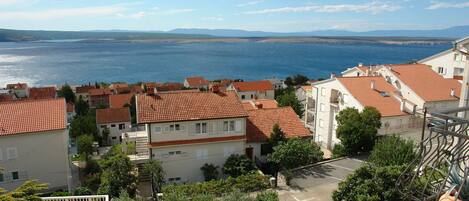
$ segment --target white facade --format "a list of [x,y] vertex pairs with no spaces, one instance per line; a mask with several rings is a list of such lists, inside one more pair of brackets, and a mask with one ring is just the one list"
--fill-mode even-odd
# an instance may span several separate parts
[[235,88],[232,83],[226,90],[235,91],[237,95],[240,100],[246,100],[265,99],[275,99],[275,91],[273,90],[255,91],[239,91],[235,89]]
[[47,183],[49,191],[68,188],[69,181],[71,178],[68,154],[68,131],[64,129],[59,130],[35,133],[17,134],[4,136],[0,136],[0,167],[4,168],[3,172],[0,176],[0,187],[7,190],[11,190],[19,186],[27,180],[37,180],[42,183]]
[[146,130],[150,138],[152,158],[162,161],[162,165],[166,173],[166,180],[169,182],[181,183],[179,182],[196,182],[204,180],[203,174],[200,169],[205,163],[217,165],[220,173],[224,163],[229,156],[233,154],[245,154],[246,118],[230,118],[228,119],[204,120],[146,124]]
[[102,134],[105,129],[108,129],[109,131],[108,143],[111,145],[113,145],[120,144],[122,141],[122,133],[129,132],[131,129],[131,122],[113,122],[115,123],[97,124],[97,125],[99,133]]
[[464,67],[467,61],[466,56],[454,50],[450,49],[445,51],[418,61],[418,63],[426,64],[431,66],[432,70],[443,76],[445,78],[454,78],[454,76],[463,76],[464,71]]

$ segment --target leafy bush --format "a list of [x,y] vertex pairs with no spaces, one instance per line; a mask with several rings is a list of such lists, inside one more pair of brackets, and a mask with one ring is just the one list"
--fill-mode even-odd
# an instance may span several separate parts
[[93,159],[90,158],[86,163],[86,168],[84,170],[85,174],[94,174],[99,173],[101,172],[101,168],[97,160]]
[[96,173],[97,174],[89,174],[84,177],[84,180],[83,185],[88,188],[94,191],[96,191],[99,187],[101,181],[100,178],[100,174]]
[[332,151],[332,158],[337,158],[347,156],[347,153],[343,145],[341,144],[338,144],[334,145],[334,147]]
[[238,177],[238,176],[246,174],[254,170],[257,170],[257,168],[253,161],[246,156],[244,155],[232,154],[234,155],[229,156],[224,165],[223,169],[223,173],[232,177]]
[[58,197],[71,196],[71,193],[63,191],[55,191],[57,192],[53,192],[51,195],[51,197]]
[[276,191],[266,191],[262,192],[258,194],[257,195],[255,201],[279,201],[278,195]]
[[403,165],[408,164],[418,157],[418,153],[416,151],[414,143],[411,141],[403,139],[397,136],[388,136],[379,140],[376,144],[369,158],[369,162],[373,163],[375,165],[380,166],[399,165]]
[[205,180],[206,181],[215,180],[213,179],[218,179],[219,173],[217,169],[219,167],[212,164],[208,164],[206,163],[205,165],[200,168],[203,173]]
[[73,195],[77,196],[88,195],[92,195],[92,193],[90,189],[86,187],[79,187],[75,189],[73,193]]
[[[93,140],[94,140],[92,135],[79,135],[77,139],[77,145],[78,153],[83,154],[85,154],[85,157],[88,157],[92,152],[93,150]],[[84,158],[86,159],[88,158]]]
[[315,163],[323,159],[323,153],[318,145],[309,141],[297,138],[293,138],[285,142],[281,143],[275,147],[273,153],[268,156],[267,160],[274,163],[279,165],[282,169],[290,169],[310,164]]
[[269,187],[268,178],[267,176],[261,175],[258,173],[248,173],[250,174],[243,175],[236,178],[229,177],[229,178],[225,180],[220,179],[200,183],[188,184],[184,184],[180,185],[174,184],[167,185],[163,187],[163,194],[165,198],[183,197],[188,198],[186,197],[192,198],[197,195],[204,194],[208,194],[213,195],[219,197],[235,191],[248,192],[258,191],[263,190]]

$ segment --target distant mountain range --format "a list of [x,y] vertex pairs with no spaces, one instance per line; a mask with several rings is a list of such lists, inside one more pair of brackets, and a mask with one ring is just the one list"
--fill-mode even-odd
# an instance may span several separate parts
[[[353,37],[353,41],[362,40],[360,37],[375,40],[373,37],[380,37],[379,40],[387,38],[396,38],[402,37],[427,38],[448,38],[446,40],[465,37],[469,36],[469,25],[464,26],[458,26],[445,29],[425,30],[381,30],[361,32],[357,32],[342,30],[323,30],[307,32],[297,32],[285,33],[241,30],[233,29],[176,29],[169,31],[143,31],[121,30],[101,30],[79,31],[49,31],[27,30],[22,30],[0,29],[0,42],[51,40],[65,40],[72,39],[95,40],[102,40],[141,41],[163,41],[188,40],[192,41],[209,40],[228,40],[225,38],[236,38],[246,40],[258,40],[253,38],[268,38],[283,37],[302,38],[313,37],[311,38],[334,37],[340,39],[349,38]],[[312,41],[308,39],[302,41]]]
[[274,37],[295,36],[299,36],[303,37],[308,36],[355,36],[378,37],[432,37],[455,38],[460,38],[469,36],[469,25],[464,26],[458,26],[444,29],[424,30],[376,30],[372,31],[358,32],[343,30],[322,30],[307,32],[299,32],[283,33],[273,32],[251,31],[232,29],[175,29],[167,32],[167,33],[188,34],[196,34],[209,35],[223,37]]

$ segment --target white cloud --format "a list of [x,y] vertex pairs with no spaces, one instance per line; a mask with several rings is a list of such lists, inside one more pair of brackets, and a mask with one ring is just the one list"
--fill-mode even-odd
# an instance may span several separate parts
[[165,15],[169,15],[178,14],[192,12],[196,10],[194,9],[173,9],[169,10],[161,12],[161,14]]
[[4,6],[21,5],[29,5],[33,4],[37,2],[37,0],[0,0],[0,6]]
[[452,8],[465,8],[469,7],[469,1],[467,2],[456,3],[442,2],[432,2],[431,5],[426,8],[426,9],[433,10],[437,9]]
[[265,0],[258,0],[254,1],[251,1],[246,3],[238,4],[237,7],[242,7],[254,5],[258,4],[263,2]]
[[69,17],[92,16],[99,16],[112,15],[117,14],[126,9],[122,7],[114,5],[115,6],[99,7],[89,7],[77,8],[57,9],[53,9],[38,11],[32,11],[28,12],[24,11],[0,12],[0,19],[6,20],[9,19],[34,19],[32,20],[41,19],[53,19]]
[[139,19],[145,17],[146,15],[146,13],[142,11],[140,12],[135,13],[129,16],[132,18]]
[[245,14],[257,14],[278,13],[288,13],[311,12],[329,13],[340,12],[369,12],[373,14],[384,12],[391,12],[400,9],[400,6],[393,4],[378,2],[370,2],[372,3],[360,4],[342,4],[320,5],[314,5],[298,7],[287,7],[258,10],[245,12]]
[[204,20],[217,21],[224,21],[224,18],[218,16],[216,17],[209,17],[203,18]]

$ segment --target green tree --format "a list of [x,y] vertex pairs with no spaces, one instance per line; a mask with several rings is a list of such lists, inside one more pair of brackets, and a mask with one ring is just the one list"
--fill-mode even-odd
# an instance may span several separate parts
[[48,188],[47,184],[41,183],[35,180],[25,181],[21,186],[9,192],[2,191],[4,192],[0,194],[0,200],[5,201],[14,201],[18,200],[35,201],[41,201],[40,197],[41,193],[39,192],[42,192]]
[[203,173],[206,182],[207,181],[214,180],[214,179],[218,179],[219,175],[218,169],[219,167],[215,165],[211,164],[209,164],[205,163],[204,166],[203,166],[200,168]]
[[131,116],[131,122],[132,124],[136,124],[137,123],[136,120],[136,107],[135,96],[132,96],[131,101],[130,99],[130,104],[125,104],[125,107],[129,107],[130,112]]
[[332,197],[334,201],[383,201],[381,200],[397,201],[406,200],[398,191],[396,187],[396,183],[401,174],[405,170],[405,166],[389,166],[379,167],[372,165],[364,165],[358,169],[351,175],[348,176],[345,181],[340,182],[337,190],[333,192],[333,196]]
[[250,159],[245,155],[243,155],[233,154],[228,157],[223,167],[223,173],[230,176],[235,178],[241,175],[243,175],[255,170],[257,170],[257,168],[253,161]]
[[61,88],[57,93],[59,98],[60,97],[64,97],[67,103],[74,103],[76,99],[75,94],[71,88],[68,84],[66,84],[61,87]]
[[77,147],[78,153],[83,154],[85,155],[85,159],[88,160],[88,157],[92,154],[93,148],[93,143],[94,139],[92,135],[88,135],[87,134],[83,135],[80,135],[77,139]]
[[303,116],[304,111],[304,107],[301,103],[296,97],[295,93],[292,89],[292,91],[288,91],[278,96],[277,96],[276,100],[277,100],[279,106],[283,107],[284,106],[291,106],[295,112],[298,116]]
[[305,85],[308,83],[309,79],[307,76],[299,74],[297,74],[292,77],[287,77],[284,82],[288,87],[291,87]]
[[87,102],[83,100],[82,96],[79,96],[78,100],[76,102],[75,107],[75,111],[78,116],[86,116],[84,115],[88,114],[89,106]]
[[278,165],[281,168],[286,169],[290,169],[310,164],[315,163],[323,159],[323,153],[318,145],[307,140],[303,140],[298,138],[293,138],[289,140],[281,143],[272,149],[274,150],[272,154],[268,155],[267,159],[268,161]]
[[373,147],[376,138],[377,132],[381,125],[381,116],[379,112],[375,108],[371,107],[365,107],[365,109],[361,112],[354,108],[347,108],[339,112],[336,118],[338,125],[336,131],[337,136],[341,141],[342,146],[343,144],[343,150],[346,154],[350,155],[354,155],[363,152],[371,151]]
[[88,195],[92,195],[92,193],[90,189],[86,187],[80,187],[76,188],[73,192],[73,195],[77,196]]
[[287,140],[285,134],[280,127],[278,123],[274,124],[272,131],[270,135],[269,142],[272,146],[276,146],[277,145],[281,142],[283,142]]
[[135,167],[128,157],[122,154],[117,154],[103,160],[101,164],[103,169],[101,176],[101,183],[98,190],[98,194],[107,194],[113,197],[118,197],[121,191],[124,190],[132,197],[135,195],[137,183],[137,178],[134,172]]
[[153,197],[156,197],[156,193],[158,193],[162,191],[162,187],[165,182],[165,172],[162,166],[160,161],[152,159],[147,161],[147,162],[144,166],[144,172],[150,175],[151,177],[152,187]]
[[87,134],[91,134],[96,138],[98,138],[97,134],[97,130],[95,117],[90,114],[90,115],[83,116],[79,116],[75,117],[71,124],[70,132],[71,136],[75,138],[81,135]]
[[276,191],[264,191],[259,193],[258,193],[255,199],[255,201],[279,201],[278,194]]
[[393,135],[391,136],[387,136],[382,139],[378,140],[374,147],[368,160],[371,164],[372,163],[377,166],[405,165],[410,163],[419,156],[417,152],[416,153],[416,148],[413,141],[403,139],[397,136]]

